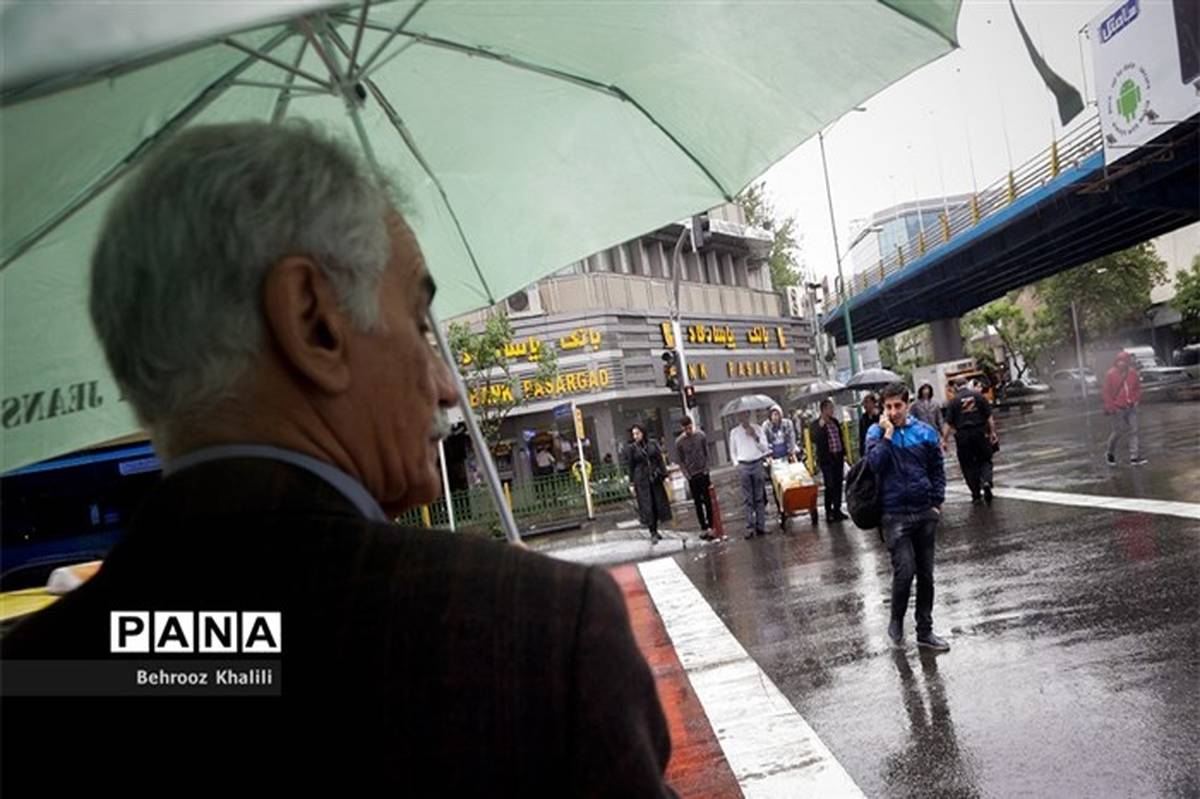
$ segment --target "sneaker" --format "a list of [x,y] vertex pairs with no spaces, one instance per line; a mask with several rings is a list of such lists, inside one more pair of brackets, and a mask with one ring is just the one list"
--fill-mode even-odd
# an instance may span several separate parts
[[1117,461],[1115,455],[1111,453],[1106,453],[1106,463],[1111,467],[1117,466]]
[[716,540],[715,536],[711,532],[707,531],[703,531],[699,536],[700,540],[704,541],[709,542]]
[[656,532],[651,532],[651,545],[657,544],[657,543],[662,540],[662,535]]
[[983,498],[985,503],[990,506],[993,501],[993,495],[992,486],[989,484],[985,484],[983,487]]
[[888,627],[887,633],[889,638],[896,647],[902,646],[903,642],[903,625],[902,621],[896,620],[892,620]]
[[950,651],[950,645],[946,640],[930,632],[922,635],[917,635],[917,643],[919,647],[923,647],[939,651]]
[[1133,466],[1140,466],[1144,465],[1148,463],[1148,459],[1141,457],[1136,458],[1132,458],[1129,463]]

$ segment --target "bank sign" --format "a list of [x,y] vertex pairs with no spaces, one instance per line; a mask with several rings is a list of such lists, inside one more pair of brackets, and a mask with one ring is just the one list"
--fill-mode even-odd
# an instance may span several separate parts
[[1104,141],[1105,162],[1110,164],[1134,152],[1141,146],[1200,112],[1200,0],[1123,0],[1109,7],[1089,24],[1089,35],[1093,48],[1094,78]]

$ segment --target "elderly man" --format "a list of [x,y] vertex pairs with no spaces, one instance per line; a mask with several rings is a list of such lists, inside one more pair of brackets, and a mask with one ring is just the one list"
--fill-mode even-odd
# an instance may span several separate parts
[[[437,452],[443,412],[458,400],[448,372],[428,341],[427,315],[435,289],[412,231],[383,188],[348,151],[307,126],[246,124],[190,128],[150,159],[113,202],[94,255],[90,310],[111,369],[165,462],[165,477],[93,580],[5,636],[5,660],[109,660],[110,611],[269,611],[281,613],[280,696],[114,700],[69,705],[69,729],[88,741],[71,749],[72,769],[93,787],[111,773],[130,785],[213,782],[226,788],[303,786],[304,795],[330,791],[459,796],[671,795],[662,778],[670,746],[652,675],[635,644],[620,589],[604,571],[565,563],[482,539],[397,528],[388,515],[433,500],[439,491]],[[60,769],[39,770],[62,753],[45,727],[63,721],[51,705],[8,699],[4,753],[6,784],[65,777]],[[123,690],[136,694],[129,662]]]
[[749,539],[757,535],[762,536],[766,533],[765,504],[765,458],[772,452],[761,427],[753,423],[749,410],[738,413],[738,425],[730,432],[729,449],[732,461],[737,465],[746,514],[746,527],[745,538]]

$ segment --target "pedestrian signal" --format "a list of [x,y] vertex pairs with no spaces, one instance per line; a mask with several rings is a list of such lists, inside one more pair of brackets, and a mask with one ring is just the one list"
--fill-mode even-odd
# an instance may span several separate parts
[[695,408],[698,403],[696,396],[695,389],[693,385],[688,385],[683,388],[686,408]]
[[662,353],[664,380],[666,387],[673,392],[678,392],[681,386],[678,365],[678,357],[676,352],[672,350],[667,350]]

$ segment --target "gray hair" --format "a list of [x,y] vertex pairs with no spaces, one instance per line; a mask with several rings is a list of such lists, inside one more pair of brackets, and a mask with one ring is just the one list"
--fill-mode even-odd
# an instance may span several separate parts
[[141,420],[151,430],[178,419],[193,417],[234,394],[237,382],[246,374],[264,345],[261,286],[272,265],[287,256],[302,255],[313,258],[333,286],[342,307],[359,329],[370,330],[380,325],[378,288],[392,249],[385,217],[393,206],[388,191],[351,152],[307,123],[290,122],[280,125],[249,123],[195,127],[182,132],[149,158],[118,195],[108,213],[92,258],[90,313],[113,374]]

